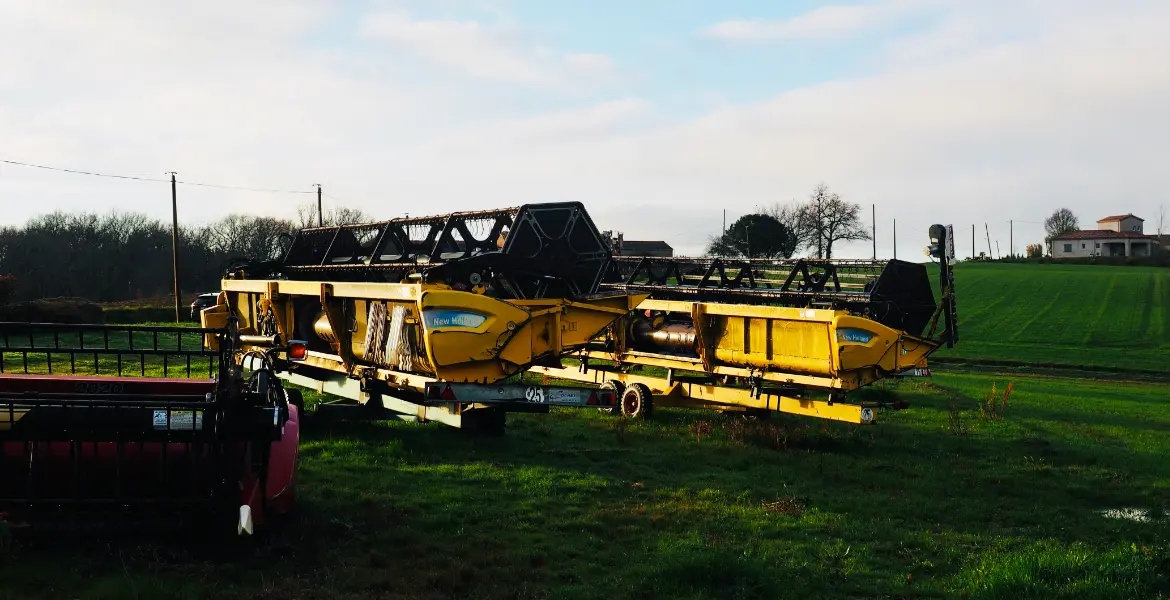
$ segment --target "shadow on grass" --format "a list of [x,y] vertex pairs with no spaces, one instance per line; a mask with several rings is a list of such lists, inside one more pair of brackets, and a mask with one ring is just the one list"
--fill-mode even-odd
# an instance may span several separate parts
[[[1125,447],[1090,448],[1057,432],[1029,431],[1010,422],[980,423],[969,436],[949,433],[937,389],[924,388],[906,393],[917,410],[895,415],[870,428],[779,418],[752,422],[702,411],[659,410],[654,422],[625,424],[592,411],[510,416],[506,437],[477,439],[441,425],[355,423],[305,428],[301,476],[302,516],[262,549],[228,564],[170,559],[153,552],[116,553],[75,550],[49,556],[16,551],[0,560],[1,597],[31,597],[51,587],[50,597],[132,597],[131,586],[143,597],[355,598],[361,597],[478,598],[809,598],[941,596],[964,591],[974,597],[1067,597],[1072,581],[1093,592],[1081,597],[1154,597],[1165,526],[1112,521],[1096,515],[1101,507],[1155,500],[1148,491],[1168,474],[1162,465],[1143,473],[1124,472]],[[1127,554],[1117,549],[1132,543],[1151,546],[1149,553]]]

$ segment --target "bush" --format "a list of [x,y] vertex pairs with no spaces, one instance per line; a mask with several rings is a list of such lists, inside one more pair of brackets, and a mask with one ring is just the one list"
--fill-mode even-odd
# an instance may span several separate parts
[[20,322],[32,322],[78,324],[99,324],[105,322],[105,316],[100,305],[82,298],[63,297],[59,298],[49,298],[13,304],[5,306],[0,306],[0,320]]

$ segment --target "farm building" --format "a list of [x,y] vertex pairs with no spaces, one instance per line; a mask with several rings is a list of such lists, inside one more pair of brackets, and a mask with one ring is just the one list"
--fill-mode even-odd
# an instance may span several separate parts
[[1159,246],[1158,236],[1144,234],[1144,220],[1132,214],[1105,217],[1097,222],[1097,229],[1076,231],[1054,237],[1048,243],[1048,253],[1055,258],[1074,258],[1096,256],[1151,256]]
[[601,233],[608,238],[614,253],[618,255],[635,256],[673,257],[673,248],[664,241],[658,241],[626,240],[623,233],[619,232],[615,235],[610,230]]

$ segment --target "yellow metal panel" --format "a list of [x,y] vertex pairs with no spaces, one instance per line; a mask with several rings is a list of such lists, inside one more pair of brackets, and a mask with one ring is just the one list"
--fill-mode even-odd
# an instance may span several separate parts
[[[481,295],[449,290],[430,290],[423,293],[419,300],[420,311],[446,310],[480,315],[484,318],[483,322],[470,327],[465,323],[434,327],[424,325],[427,353],[431,362],[441,375],[444,367],[469,362],[490,360],[496,357],[502,346],[510,344],[517,332],[529,319],[529,312],[512,305]],[[525,363],[532,350],[530,344],[520,357]]]
[[[751,366],[759,368],[832,376],[833,372],[832,352],[828,324],[817,321],[732,317],[723,316],[713,319],[717,326],[714,353],[717,361],[736,366]],[[771,330],[770,341],[768,333],[769,326]]]
[[[446,286],[430,284],[391,283],[385,282],[328,282],[332,285],[334,297],[347,298],[411,301],[416,300],[424,289],[447,289]],[[221,289],[225,291],[259,293],[267,293],[269,283],[275,283],[280,294],[317,297],[320,292],[321,281],[253,280],[241,280],[227,279],[221,281]]]

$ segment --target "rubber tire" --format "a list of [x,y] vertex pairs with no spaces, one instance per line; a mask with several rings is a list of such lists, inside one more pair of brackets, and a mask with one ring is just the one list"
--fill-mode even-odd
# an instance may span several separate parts
[[616,405],[612,407],[599,407],[598,410],[605,414],[613,416],[617,416],[621,415],[622,398],[627,388],[623,382],[616,380],[607,380],[599,386],[603,389],[612,389],[615,395]]
[[650,418],[653,410],[653,394],[646,384],[635,383],[628,386],[622,396],[621,407],[621,414],[626,417],[633,419],[640,419],[645,420]]
[[302,391],[295,389],[286,388],[284,388],[288,404],[296,406],[299,415],[304,415],[304,403]]

